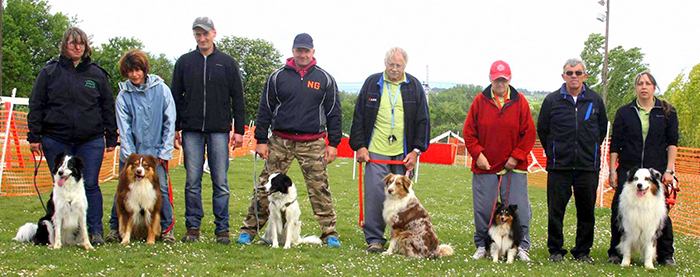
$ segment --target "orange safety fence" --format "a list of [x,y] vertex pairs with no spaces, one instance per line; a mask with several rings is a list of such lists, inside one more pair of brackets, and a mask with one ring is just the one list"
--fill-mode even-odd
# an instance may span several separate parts
[[[18,196],[35,195],[36,191],[33,181],[35,163],[27,139],[28,128],[27,123],[27,112],[12,111],[8,135],[5,132],[8,114],[6,110],[1,110],[0,115],[0,151],[5,147],[4,160],[4,166],[1,171],[0,196]],[[119,172],[119,146],[115,151],[105,152],[99,176],[99,183],[108,181],[117,177]],[[41,162],[36,179],[40,193],[49,193],[52,189],[52,179],[45,158]],[[231,158],[249,154],[255,147],[254,133],[255,127],[246,127],[243,146],[228,152]],[[183,154],[176,148],[173,153],[173,157],[169,162],[170,168],[184,163]],[[36,156],[38,163],[40,157]]]

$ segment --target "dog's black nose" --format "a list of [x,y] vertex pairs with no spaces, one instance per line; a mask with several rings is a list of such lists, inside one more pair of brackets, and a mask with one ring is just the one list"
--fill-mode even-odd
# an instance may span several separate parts
[[642,184],[637,184],[637,188],[640,189],[642,189]]
[[390,194],[394,193],[393,192],[393,191],[394,190],[390,189],[386,191]]

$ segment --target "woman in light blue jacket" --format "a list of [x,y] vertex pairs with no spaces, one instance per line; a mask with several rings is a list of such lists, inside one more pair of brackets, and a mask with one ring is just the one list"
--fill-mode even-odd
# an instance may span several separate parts
[[[158,162],[157,173],[159,178],[163,202],[161,214],[161,229],[168,232],[162,235],[162,241],[168,243],[176,242],[171,227],[173,220],[173,213],[168,191],[166,166],[168,161],[173,157],[176,111],[175,104],[170,90],[161,77],[148,73],[150,66],[148,59],[145,53],[139,50],[134,49],[125,53],[119,62],[120,73],[129,80],[119,83],[120,92],[116,100],[116,113],[121,145],[119,157],[120,161],[119,167],[121,171],[128,157],[133,153],[156,156]],[[115,205],[113,205],[110,223],[110,231],[106,238],[107,243],[120,241],[118,229],[118,220]]]

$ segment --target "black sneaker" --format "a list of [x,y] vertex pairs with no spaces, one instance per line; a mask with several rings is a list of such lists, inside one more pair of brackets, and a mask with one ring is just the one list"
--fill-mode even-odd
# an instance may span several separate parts
[[661,262],[659,262],[659,265],[664,266],[672,267],[676,267],[677,265],[674,258],[673,257],[669,257],[671,258],[666,259]]
[[556,254],[551,254],[549,258],[549,261],[557,263],[563,261],[563,255],[558,253],[554,253]]
[[96,233],[94,233],[90,235],[90,241],[93,246],[98,245],[102,245],[105,243],[103,238],[102,234]]
[[591,264],[595,264],[595,261],[587,254],[582,254],[575,258],[575,260],[586,263]]
[[609,263],[616,264],[620,264],[621,262],[621,258],[619,256],[615,255],[610,255],[607,261]]
[[110,230],[108,234],[105,238],[105,241],[109,243],[115,243],[120,242],[120,238],[118,230],[112,230],[114,229]]
[[200,235],[200,230],[198,229],[188,229],[185,235],[181,240],[183,242],[192,242],[199,241]]

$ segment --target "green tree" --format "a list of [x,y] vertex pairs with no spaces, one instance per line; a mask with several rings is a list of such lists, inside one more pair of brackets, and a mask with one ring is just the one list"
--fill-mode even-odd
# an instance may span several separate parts
[[46,1],[30,0],[9,0],[2,15],[2,36],[3,40],[2,71],[3,80],[2,91],[9,95],[12,88],[18,88],[18,97],[28,97],[41,68],[50,60],[59,57],[60,40],[64,31],[73,23],[77,21],[74,17],[71,21],[64,13],[49,14],[50,7]]
[[[94,49],[92,57],[93,61],[105,69],[110,74],[110,83],[115,96],[119,93],[118,83],[126,80],[121,74],[119,68],[119,60],[126,52],[132,49],[143,49],[145,45],[137,38],[113,37],[108,40],[108,43],[104,43]],[[174,63],[163,54],[156,55],[146,52],[151,68],[149,74],[154,74],[163,78],[166,85],[170,85],[172,78],[172,74]]]
[[244,87],[244,94],[246,105],[246,111],[247,121],[254,120],[257,115],[259,101],[267,76],[282,65],[280,60],[281,56],[280,52],[276,49],[272,43],[261,39],[251,39],[243,37],[225,36],[216,44],[218,49],[232,56],[240,64]]
[[349,135],[353,119],[355,106],[358,94],[345,92],[346,91],[339,91],[339,96],[341,101],[342,117],[342,132]]
[[[606,105],[607,117],[612,120],[618,108],[623,105],[628,103],[635,97],[634,88],[634,79],[639,73],[648,69],[647,64],[643,62],[644,55],[639,47],[634,47],[627,50],[620,46],[617,46],[609,51],[608,90],[607,89]],[[584,50],[580,53],[589,75],[587,82],[592,88],[602,94],[602,67],[604,56],[604,51],[603,47],[604,37],[599,34],[591,34],[585,44]]]
[[482,86],[468,85],[458,85],[452,88],[435,93],[429,93],[429,105],[431,120],[431,138],[450,130],[456,133],[461,133],[468,110],[472,102],[477,95],[483,91]]
[[700,91],[700,63],[690,71],[686,79],[683,73],[679,74],[669,86],[664,96],[678,110],[680,140],[679,145],[687,147],[700,147],[700,128],[697,127],[700,120],[700,113],[697,112],[697,107],[700,106],[700,94],[697,92]]

